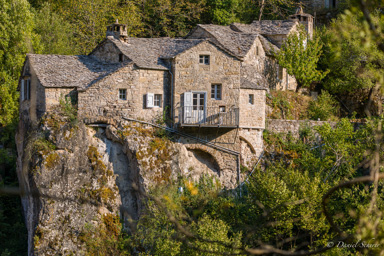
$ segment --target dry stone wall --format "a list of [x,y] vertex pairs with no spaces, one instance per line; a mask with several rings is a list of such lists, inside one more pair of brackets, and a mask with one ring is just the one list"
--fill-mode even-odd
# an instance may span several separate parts
[[307,120],[291,120],[271,119],[267,119],[266,122],[266,130],[271,131],[277,133],[287,133],[285,134],[291,133],[294,137],[298,137],[299,135],[300,129],[301,129],[307,126],[308,127],[312,128],[316,126],[320,126],[326,123],[330,123],[333,127],[336,123],[336,122],[319,121]]

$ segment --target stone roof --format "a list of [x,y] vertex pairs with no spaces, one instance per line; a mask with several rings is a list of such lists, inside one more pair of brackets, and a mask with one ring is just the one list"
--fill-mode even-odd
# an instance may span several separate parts
[[234,30],[229,26],[225,26],[209,24],[200,24],[193,30],[189,33],[192,34],[195,29],[199,27],[203,29],[213,36],[216,40],[221,46],[229,51],[237,57],[242,58],[248,53],[258,35],[254,33],[244,33]]
[[290,33],[293,28],[297,25],[298,21],[296,20],[263,20],[261,21],[254,21],[250,24],[246,24],[236,23],[231,24],[231,27],[236,30],[246,33],[258,33],[264,35],[286,35]]
[[28,54],[27,57],[31,66],[32,66],[42,86],[47,87],[85,87],[94,82],[104,77],[110,73],[113,72],[122,66],[121,64],[108,64],[100,62],[92,56],[81,56],[59,55],[50,55]]
[[138,67],[143,68],[166,70],[168,70],[167,66],[162,59],[168,59],[174,57],[183,52],[191,48],[204,41],[205,40],[193,39],[184,39],[162,38],[136,38],[130,37],[124,42],[111,38],[107,38],[110,40],[118,47],[120,51],[135,63]]
[[273,56],[275,52],[276,53],[277,53],[281,50],[278,47],[271,42],[265,37],[260,35],[259,38],[266,54],[267,55]]

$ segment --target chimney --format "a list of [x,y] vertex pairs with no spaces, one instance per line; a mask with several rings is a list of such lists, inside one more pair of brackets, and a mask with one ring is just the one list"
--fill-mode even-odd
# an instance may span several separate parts
[[309,38],[312,38],[313,36],[313,16],[304,12],[302,7],[301,6],[295,11],[297,12],[293,15],[290,15],[288,19],[297,20],[301,23],[300,24],[304,25],[305,28],[307,32]]
[[124,41],[128,38],[127,31],[127,25],[123,24],[119,24],[118,20],[116,20],[116,21],[114,24],[107,26],[106,37],[112,36],[113,37],[116,39],[123,41]]

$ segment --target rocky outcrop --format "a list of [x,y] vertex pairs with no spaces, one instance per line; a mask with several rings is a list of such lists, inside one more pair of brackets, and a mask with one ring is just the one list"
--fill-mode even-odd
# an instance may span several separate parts
[[122,122],[117,125],[88,126],[81,122],[77,124],[67,122],[65,117],[55,114],[44,117],[39,125],[32,125],[25,120],[20,122],[17,137],[18,157],[17,168],[20,185],[24,193],[22,200],[28,231],[29,255],[84,255],[87,249],[81,237],[87,226],[97,226],[104,215],[119,215],[124,221],[125,227],[130,231],[142,210],[142,200],[134,185],[141,189],[147,190],[156,184],[170,182],[180,176],[189,177],[196,180],[203,174],[211,175],[224,183],[226,187],[236,187],[236,172],[223,174],[215,158],[210,154],[194,148],[188,149],[183,144],[175,142],[177,138],[170,139],[166,134],[151,127],[136,123]]

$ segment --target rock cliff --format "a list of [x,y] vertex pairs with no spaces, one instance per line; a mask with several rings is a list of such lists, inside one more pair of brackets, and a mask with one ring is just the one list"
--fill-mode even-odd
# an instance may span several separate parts
[[87,125],[81,122],[76,123],[57,113],[53,113],[45,116],[39,124],[31,124],[21,117],[16,138],[18,151],[17,169],[20,185],[24,193],[22,200],[28,231],[29,255],[86,255],[86,248],[82,240],[85,228],[90,225],[97,226],[104,215],[119,216],[128,230],[133,227],[142,209],[142,200],[133,185],[145,190],[156,184],[171,182],[180,175],[197,179],[204,173],[214,176],[227,187],[233,187],[237,185],[236,172],[222,175],[214,158],[206,152],[196,149],[190,150],[183,144],[177,142],[178,138],[170,138],[161,130],[157,130],[152,127],[133,122],[123,122],[113,125]]

